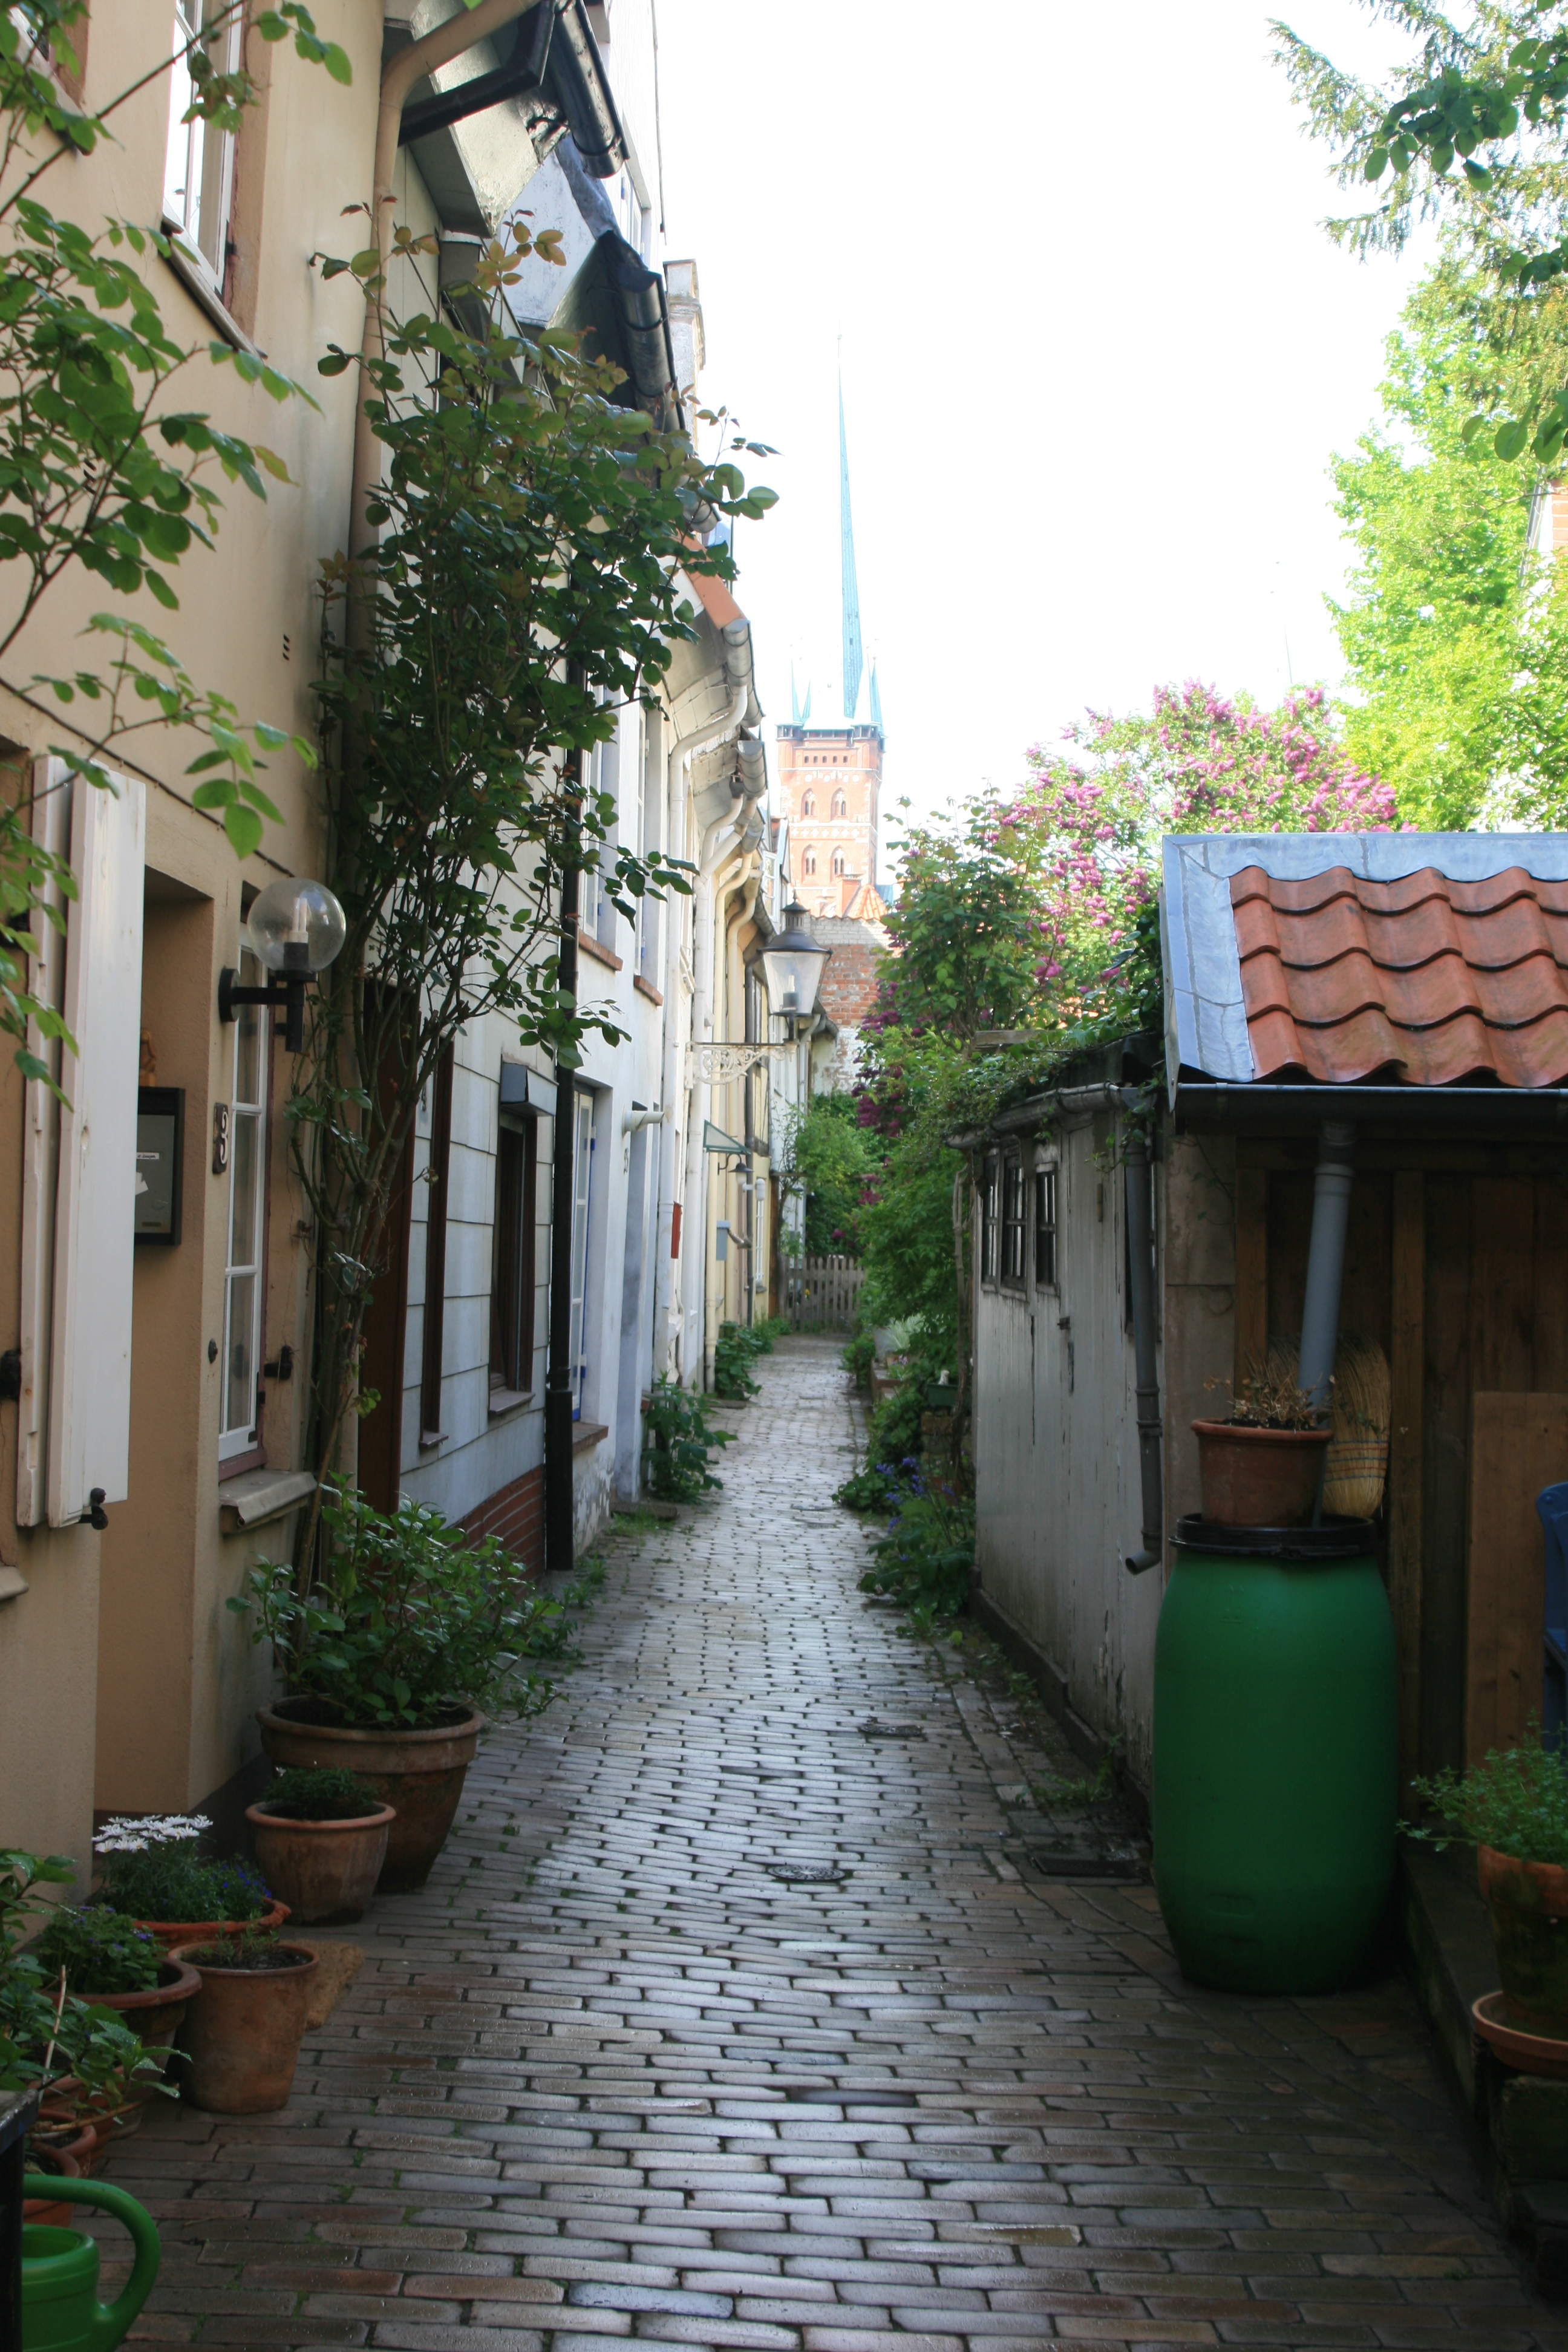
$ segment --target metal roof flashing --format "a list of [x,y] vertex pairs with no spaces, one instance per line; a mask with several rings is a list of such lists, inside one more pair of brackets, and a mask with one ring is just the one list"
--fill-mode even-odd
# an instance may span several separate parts
[[1450,882],[1480,882],[1517,867],[1537,881],[1568,881],[1568,834],[1290,834],[1165,836],[1161,921],[1166,1001],[1166,1076],[1171,1107],[1227,1120],[1258,1114],[1266,1102],[1298,1118],[1313,1103],[1341,1118],[1376,1098],[1386,1117],[1401,1097],[1424,1116],[1467,1116],[1532,1099],[1548,1118],[1560,1115],[1547,1106],[1568,1098],[1568,1090],[1553,1087],[1522,1089],[1469,1085],[1260,1083],[1248,1028],[1231,880],[1247,867],[1259,868],[1273,880],[1309,881],[1334,867],[1372,882],[1389,883],[1432,868]]

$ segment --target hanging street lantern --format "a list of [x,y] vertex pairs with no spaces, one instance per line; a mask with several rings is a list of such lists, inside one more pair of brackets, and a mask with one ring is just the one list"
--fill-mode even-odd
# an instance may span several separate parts
[[816,941],[810,911],[796,898],[784,908],[784,928],[761,951],[771,1013],[789,1020],[793,1038],[797,1024],[810,1017],[816,1006],[822,970],[832,950]]

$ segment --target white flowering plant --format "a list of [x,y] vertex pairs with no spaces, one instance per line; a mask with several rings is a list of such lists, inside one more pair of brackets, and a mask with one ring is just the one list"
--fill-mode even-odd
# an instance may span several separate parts
[[213,1826],[209,1818],[203,1815],[152,1815],[134,1818],[115,1818],[105,1823],[93,1838],[94,1852],[100,1854],[149,1852],[158,1847],[197,1840]]

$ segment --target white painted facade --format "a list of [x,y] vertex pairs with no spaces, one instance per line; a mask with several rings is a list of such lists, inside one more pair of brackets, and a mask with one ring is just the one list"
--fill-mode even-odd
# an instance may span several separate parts
[[[1151,1763],[1154,1637],[1175,1520],[1198,1504],[1192,1420],[1216,1410],[1206,1380],[1229,1377],[1235,1346],[1234,1150],[1222,1139],[1163,1135],[1153,1179],[1166,1566],[1133,1577],[1123,1563],[1141,1545],[1142,1504],[1123,1182],[1109,1110],[1045,1117],[1037,1130],[994,1139],[999,1160],[1016,1150],[1026,1182],[1026,1243],[1021,1277],[1004,1279],[999,1246],[996,1273],[975,1282],[973,1408],[978,1577],[986,1601],[1046,1662],[1068,1706],[1103,1741],[1121,1737],[1125,1768],[1147,1788]],[[1056,1280],[1037,1280],[1033,1178],[1056,1171]],[[983,1268],[983,1213],[976,1203],[973,1265]]]

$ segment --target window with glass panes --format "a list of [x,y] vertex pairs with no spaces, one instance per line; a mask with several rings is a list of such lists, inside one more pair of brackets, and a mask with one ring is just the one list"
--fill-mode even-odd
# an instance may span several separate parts
[[[258,1387],[262,1337],[267,1156],[268,1054],[270,1015],[263,1006],[242,1005],[234,1026],[227,1231],[224,1303],[223,1381],[220,1408],[220,1461],[251,1452],[260,1446]],[[254,953],[244,948],[239,958],[239,982],[244,986],[261,986],[267,977]]]
[[1057,1277],[1058,1170],[1053,1167],[1036,1171],[1034,1178],[1034,1276],[1037,1288],[1056,1288]]
[[532,1113],[502,1110],[500,1116],[492,1245],[491,1325],[489,1381],[491,1392],[528,1393],[532,1388],[534,1342],[535,1233],[537,1182],[537,1118]]
[[226,270],[227,236],[233,200],[235,135],[200,119],[185,121],[195,91],[188,58],[190,44],[199,39],[216,73],[234,73],[241,63],[244,12],[223,0],[175,0],[173,34],[175,59],[170,77],[170,105],[163,210],[164,226],[176,231],[217,292],[222,291]]
[[1002,1189],[1001,1278],[1005,1283],[1023,1285],[1025,1268],[1026,1228],[1026,1178],[1019,1155],[1010,1152],[1004,1160]]

